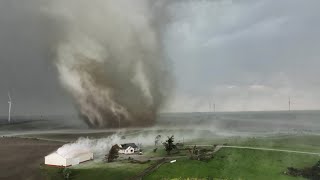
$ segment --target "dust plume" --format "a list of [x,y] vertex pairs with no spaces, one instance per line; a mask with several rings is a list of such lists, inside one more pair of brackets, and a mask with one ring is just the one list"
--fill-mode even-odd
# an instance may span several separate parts
[[[95,159],[103,159],[113,145],[117,144],[132,143],[136,143],[140,148],[153,147],[155,142],[155,137],[160,134],[161,136],[159,144],[161,144],[166,140],[167,136],[175,135],[175,143],[182,142],[181,139],[188,141],[201,137],[197,131],[191,130],[186,133],[182,131],[176,132],[170,131],[166,131],[160,132],[156,129],[150,129],[147,131],[141,131],[137,134],[126,135],[121,133],[117,133],[107,137],[97,139],[81,137],[74,142],[66,144],[61,147],[57,149],[57,153],[65,157],[70,155],[72,158],[74,152],[81,151],[81,150],[93,152]],[[159,145],[160,149],[163,145]]]
[[145,0],[132,1],[128,0],[96,0],[92,1],[80,0],[72,0],[70,1],[53,1],[47,11],[62,27],[58,42],[55,48],[56,52],[56,63],[61,81],[63,85],[73,97],[81,115],[90,126],[99,128],[108,127],[148,126],[154,123],[157,112],[170,92],[171,78],[167,60],[163,52],[159,23],[163,23],[163,17],[157,18],[164,6],[158,3]]

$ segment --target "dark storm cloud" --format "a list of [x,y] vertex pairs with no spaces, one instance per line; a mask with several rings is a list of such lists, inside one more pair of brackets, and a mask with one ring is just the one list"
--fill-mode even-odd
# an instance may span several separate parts
[[72,108],[71,104],[64,92],[60,87],[57,79],[56,70],[51,61],[53,53],[50,47],[54,43],[55,33],[59,30],[54,26],[55,22],[42,14],[40,9],[45,5],[44,1],[28,0],[30,1],[12,0],[0,1],[0,90],[0,114],[4,116],[7,112],[7,94],[9,90],[13,100],[13,115],[25,115],[62,114],[69,113]]

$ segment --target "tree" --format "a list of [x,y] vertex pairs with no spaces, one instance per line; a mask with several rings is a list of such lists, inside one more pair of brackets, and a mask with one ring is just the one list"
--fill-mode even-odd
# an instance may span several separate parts
[[176,146],[172,143],[174,142],[174,138],[173,134],[171,137],[168,137],[168,140],[165,140],[167,141],[162,144],[164,145],[166,152],[167,150],[168,156],[172,150],[176,149]]
[[110,150],[108,156],[108,162],[112,162],[119,157],[119,153],[118,153],[120,148],[117,144],[115,145],[113,145]]
[[161,138],[161,135],[157,135],[155,138],[155,146],[159,145],[159,142]]

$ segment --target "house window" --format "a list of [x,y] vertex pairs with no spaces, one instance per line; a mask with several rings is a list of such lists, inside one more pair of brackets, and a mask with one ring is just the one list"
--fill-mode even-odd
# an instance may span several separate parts
[[133,149],[131,149],[131,152],[133,152]]

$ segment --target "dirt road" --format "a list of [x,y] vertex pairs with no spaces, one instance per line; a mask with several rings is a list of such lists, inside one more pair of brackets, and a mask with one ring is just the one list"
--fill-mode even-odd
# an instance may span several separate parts
[[[313,152],[299,151],[293,150],[277,149],[270,148],[258,147],[242,146],[237,146],[221,145],[217,145],[215,152],[216,152],[222,148],[227,148],[244,149],[258,150],[269,151],[274,151],[281,152],[294,153],[303,154],[316,155],[320,156],[320,153]],[[207,147],[210,146],[214,146],[211,144],[203,144],[199,145],[187,145],[190,146],[196,146],[200,147],[203,146]]]
[[260,150],[267,151],[276,151],[280,152],[295,153],[303,154],[316,155],[320,156],[320,153],[309,152],[301,151],[290,150],[276,149],[270,148],[254,147],[238,146],[223,146],[225,145],[221,146],[221,148],[229,148],[244,149]]

